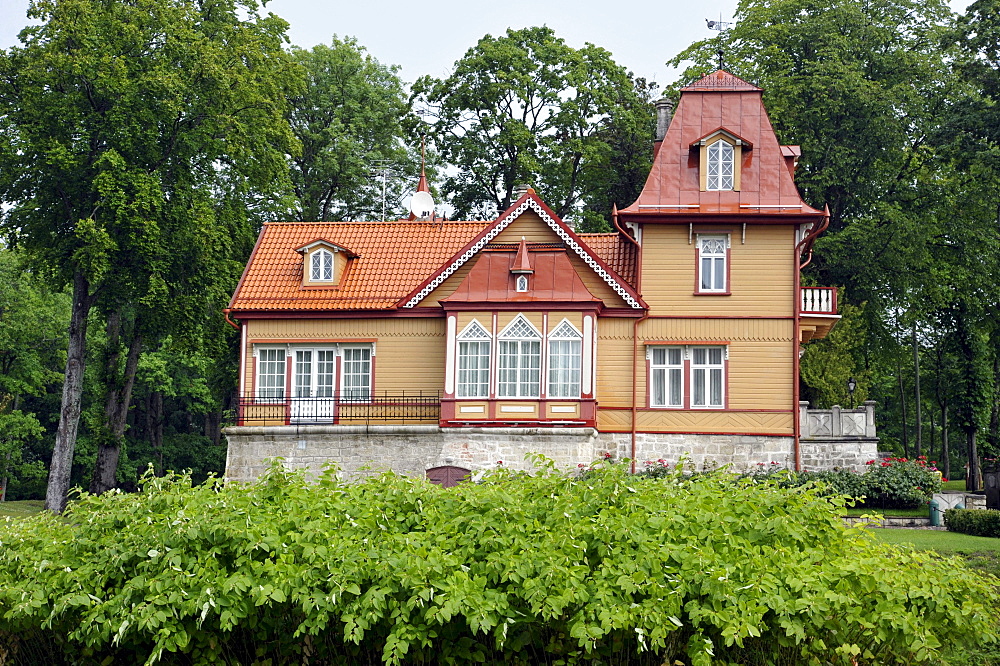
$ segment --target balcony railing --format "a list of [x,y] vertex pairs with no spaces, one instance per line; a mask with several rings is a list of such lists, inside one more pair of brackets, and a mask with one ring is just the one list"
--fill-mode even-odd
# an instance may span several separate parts
[[257,426],[359,424],[396,424],[417,423],[436,424],[440,418],[440,392],[431,391],[393,394],[385,393],[362,397],[354,395],[335,395],[324,397],[268,397],[244,396],[240,398],[236,425]]
[[837,314],[837,289],[834,287],[801,287],[801,314]]

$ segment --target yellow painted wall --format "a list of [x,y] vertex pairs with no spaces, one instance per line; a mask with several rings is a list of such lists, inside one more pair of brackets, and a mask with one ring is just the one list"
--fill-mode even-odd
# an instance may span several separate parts
[[[752,433],[786,435],[793,435],[793,416],[790,412],[784,413],[750,412],[713,412],[642,410],[637,413],[637,429],[641,432],[742,433]],[[600,430],[624,432],[630,430],[629,419],[631,414],[625,410],[619,411],[599,410],[598,415],[598,426]]]
[[646,225],[642,229],[642,290],[644,299],[650,307],[653,315],[680,315],[792,316],[794,287],[794,231],[791,225],[747,225],[745,244],[741,242],[742,225],[695,225],[694,233],[730,233],[730,296],[694,295],[696,274],[695,239],[688,243],[689,228],[685,225]]
[[[639,324],[637,356],[637,404],[642,408],[646,403],[646,341],[664,344],[692,342],[711,342],[728,343],[728,381],[726,386],[729,409],[791,410],[793,400],[793,324],[791,320],[718,319],[714,320],[650,319]],[[630,407],[631,400],[633,352],[631,320],[603,318],[598,323],[597,397],[602,407]],[[657,410],[644,418],[647,427],[670,430],[680,417],[673,413],[678,410]],[[680,410],[702,423],[714,419],[705,412]],[[623,419],[628,417],[604,415],[604,419]]]
[[376,339],[374,388],[376,392],[398,393],[404,391],[439,391],[443,388],[446,344],[445,335],[445,320],[441,318],[388,318],[384,319],[351,319],[335,320],[315,319],[283,320],[250,320],[246,322],[248,343],[245,394],[250,393],[253,381],[251,352],[253,343],[266,344],[271,340],[291,341],[302,340],[302,344],[324,346],[312,340],[343,341],[353,339]]

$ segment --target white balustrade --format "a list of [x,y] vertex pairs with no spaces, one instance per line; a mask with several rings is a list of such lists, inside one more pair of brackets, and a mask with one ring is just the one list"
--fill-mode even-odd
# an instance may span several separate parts
[[836,292],[835,288],[825,287],[803,287],[801,290],[801,311],[804,313],[823,313],[836,314]]

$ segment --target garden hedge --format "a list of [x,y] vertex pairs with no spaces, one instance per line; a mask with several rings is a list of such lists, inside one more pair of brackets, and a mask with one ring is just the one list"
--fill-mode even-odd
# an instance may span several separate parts
[[944,512],[945,524],[949,531],[957,532],[975,536],[980,536],[1000,538],[1000,511],[994,510],[949,509]]
[[575,478],[544,465],[534,477],[498,469],[478,481],[449,489],[390,473],[347,485],[330,473],[311,483],[276,467],[257,485],[210,483],[192,487],[188,477],[145,478],[141,493],[80,497],[63,517],[45,515],[0,526],[0,648],[12,663],[528,664],[803,663],[858,665],[942,663],[941,643],[972,648],[998,638],[998,597],[993,584],[952,561],[880,544],[862,529],[843,527],[837,505],[811,488],[782,488],[769,479],[745,479],[734,485],[730,474],[638,478],[616,465],[603,464]]

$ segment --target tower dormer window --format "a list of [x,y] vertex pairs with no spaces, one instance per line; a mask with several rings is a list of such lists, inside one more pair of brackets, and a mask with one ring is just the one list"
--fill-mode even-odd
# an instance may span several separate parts
[[735,186],[735,153],[733,145],[721,138],[708,146],[706,165],[707,169],[706,182],[706,189],[710,191],[733,190]]
[[334,278],[334,257],[333,253],[325,249],[320,249],[313,252],[311,256],[311,272],[310,277],[311,281],[332,281]]
[[525,275],[518,275],[516,278],[516,292],[528,292],[528,277]]

